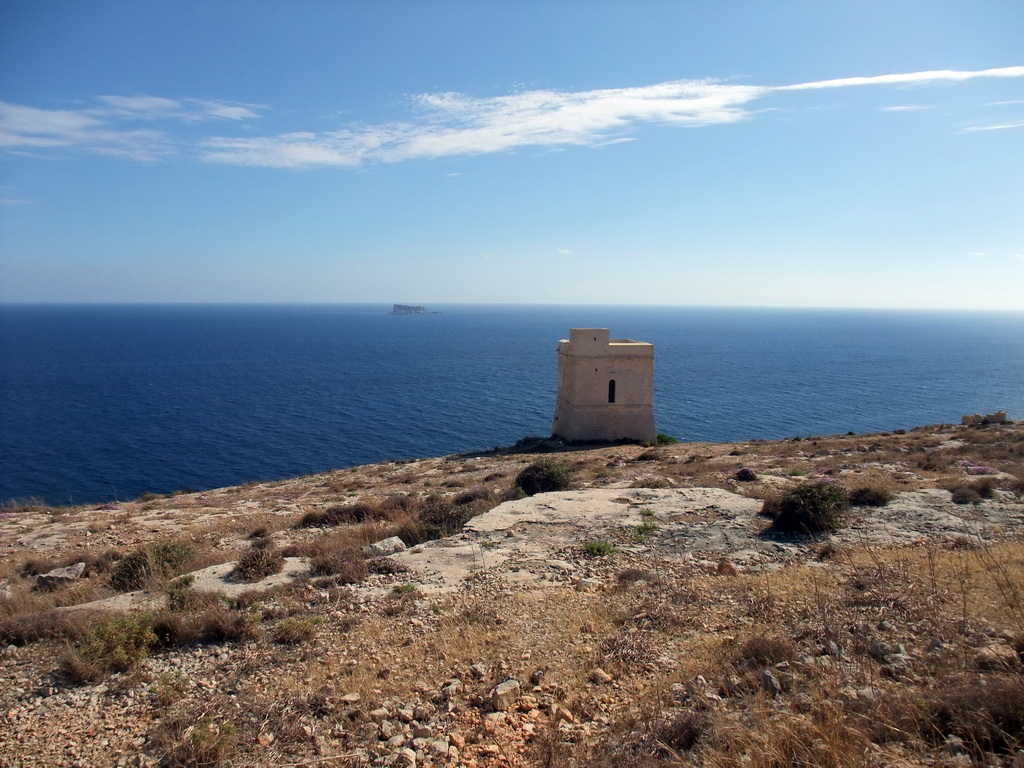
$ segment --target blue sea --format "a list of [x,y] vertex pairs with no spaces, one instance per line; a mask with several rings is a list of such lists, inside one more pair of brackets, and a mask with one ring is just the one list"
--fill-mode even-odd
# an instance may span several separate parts
[[612,337],[649,341],[655,345],[655,417],[658,430],[688,441],[725,441],[878,431],[958,421],[962,413],[1005,411],[1024,419],[1024,313],[637,307],[438,305],[436,315],[389,315],[390,305],[1,305],[0,310],[0,501],[38,499],[52,504],[93,503],[134,498],[141,493],[210,488],[319,472],[363,463],[449,454],[509,445],[526,435],[549,435],[556,395],[556,344],[573,327],[609,327]]

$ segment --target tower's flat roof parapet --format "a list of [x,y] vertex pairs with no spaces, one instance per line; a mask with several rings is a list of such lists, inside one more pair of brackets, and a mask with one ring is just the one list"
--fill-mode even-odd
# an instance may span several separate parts
[[653,344],[629,339],[609,339],[609,329],[603,328],[571,328],[570,333],[570,339],[560,339],[558,350],[560,354],[576,356],[647,357],[653,357]]

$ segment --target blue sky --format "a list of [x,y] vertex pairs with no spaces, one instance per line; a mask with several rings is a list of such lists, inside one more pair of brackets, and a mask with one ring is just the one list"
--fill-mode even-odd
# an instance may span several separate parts
[[1018,0],[843,2],[535,2],[524,0],[289,2],[0,0],[0,301],[459,302],[1024,309],[1024,4]]

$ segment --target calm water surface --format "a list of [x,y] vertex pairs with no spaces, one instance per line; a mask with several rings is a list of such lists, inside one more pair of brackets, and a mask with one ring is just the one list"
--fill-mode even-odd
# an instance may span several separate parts
[[556,393],[556,343],[573,327],[610,327],[612,335],[655,343],[655,414],[658,430],[686,439],[723,441],[888,430],[958,420],[963,412],[1003,410],[1024,419],[1024,313],[966,313],[680,308],[437,305],[438,315],[394,316],[385,305],[0,305],[0,500],[35,497],[51,503],[90,503],[185,488],[203,489],[384,460],[446,454],[511,444],[522,436],[549,434]]

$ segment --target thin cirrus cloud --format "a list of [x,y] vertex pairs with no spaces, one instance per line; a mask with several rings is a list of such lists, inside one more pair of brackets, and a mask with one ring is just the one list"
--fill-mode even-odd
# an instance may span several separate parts
[[1024,76],[1024,66],[970,71],[945,70],[816,81],[784,86],[747,86],[708,81],[683,80],[642,87],[575,92],[529,91],[501,97],[476,98],[456,93],[425,94],[412,98],[420,119],[412,122],[384,124],[323,133],[292,133],[260,138],[209,138],[200,145],[200,156],[205,162],[289,168],[354,167],[366,164],[492,153],[523,147],[598,146],[632,140],[623,133],[641,124],[670,124],[697,127],[740,122],[753,117],[752,103],[778,92],[889,85],[911,86],[988,77],[1004,78]]
[[148,96],[100,96],[90,105],[77,109],[43,109],[4,102],[0,102],[0,149],[24,154],[67,149],[147,161],[156,160],[175,152],[176,142],[164,129],[132,127],[132,123],[166,121],[193,123],[208,120],[243,120],[258,117],[258,107],[215,100],[184,99],[178,100]]
[[619,134],[642,122],[696,126],[740,122],[749,116],[743,106],[767,92],[764,87],[725,85],[702,81],[682,81],[642,87],[579,92],[533,91],[492,98],[475,98],[456,93],[424,94],[412,99],[420,120],[324,133],[293,133],[261,138],[210,138],[201,145],[201,158],[207,162],[294,168],[320,166],[354,167],[369,163],[496,153],[522,147],[596,146],[631,140]]
[[[400,122],[351,126],[332,132],[295,131],[266,136],[209,136],[191,140],[171,132],[167,124],[252,121],[260,116],[265,107],[221,101],[190,99],[177,100],[151,96],[102,96],[82,109],[52,110],[0,103],[0,149],[23,153],[74,150],[151,160],[191,147],[202,163],[281,168],[354,168],[370,164],[495,153],[521,148],[597,147],[633,140],[629,133],[645,123],[694,127],[739,123],[757,115],[754,103],[778,93],[872,86],[914,86],[988,78],[1024,77],[1024,66],[970,71],[944,70],[825,80],[778,86],[744,85],[707,80],[683,80],[638,87],[571,92],[535,90],[482,99],[458,93],[430,93],[411,97],[411,118]],[[1003,119],[997,124],[968,128],[964,132],[1013,128],[1023,124]],[[908,110],[897,105],[889,111]]]
[[986,125],[971,126],[963,128],[961,133],[969,133],[983,131],[990,131],[1011,129],[1024,128],[1024,120],[1016,121]]
[[110,114],[139,119],[174,119],[192,122],[210,119],[243,120],[257,118],[259,106],[253,105],[236,104],[222,101],[193,99],[175,100],[161,97],[145,96],[124,97],[118,96],[100,96],[99,100],[103,107],[96,111],[101,115]]

